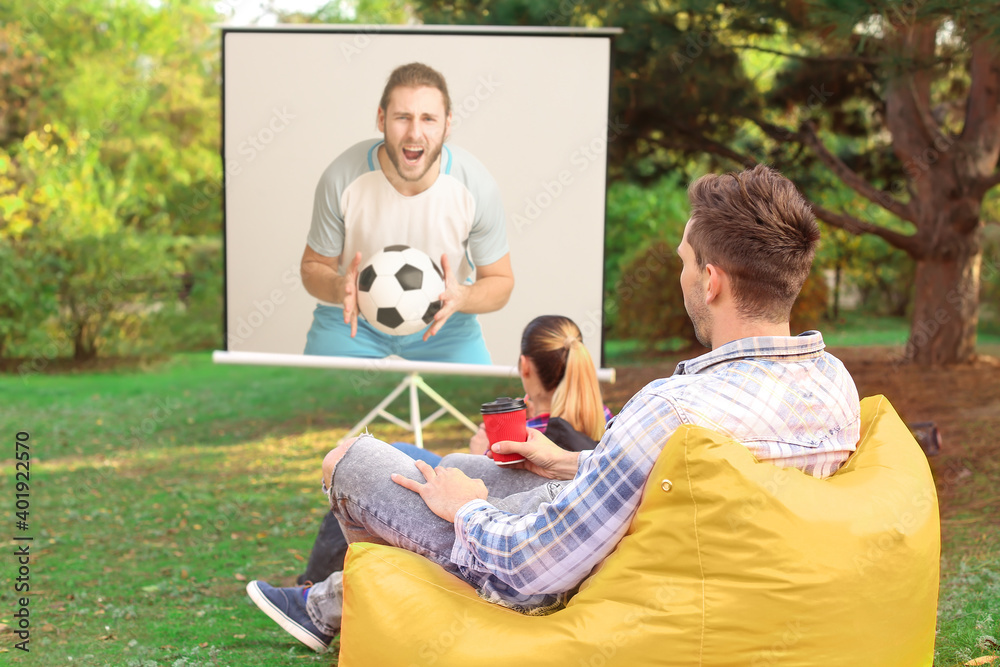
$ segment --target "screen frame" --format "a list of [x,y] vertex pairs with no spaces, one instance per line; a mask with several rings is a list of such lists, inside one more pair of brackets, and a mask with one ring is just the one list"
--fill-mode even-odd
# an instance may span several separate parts
[[[430,25],[410,26],[309,24],[311,25],[281,25],[265,27],[239,26],[223,26],[220,47],[222,53],[221,114],[222,134],[220,146],[220,155],[223,171],[222,204],[223,224],[223,350],[218,351],[212,358],[219,363],[254,363],[250,359],[259,358],[263,364],[274,364],[276,359],[285,358],[289,365],[341,368],[358,368],[357,360],[344,357],[322,357],[322,362],[314,359],[299,363],[291,363],[291,358],[299,355],[277,355],[273,353],[230,349],[230,327],[228,209],[227,141],[226,132],[226,36],[235,33],[295,33],[354,34],[357,38],[364,39],[372,35],[387,34],[431,36],[437,35],[496,36],[539,36],[577,39],[582,38],[600,38],[608,40],[608,106],[605,117],[611,118],[612,85],[614,74],[614,37],[622,33],[621,28],[570,28]],[[604,271],[602,246],[600,273],[600,313],[596,319],[597,353],[602,380],[613,379],[613,370],[603,369],[605,356],[603,293]],[[409,372],[410,364],[399,359],[398,366],[392,358],[368,360],[367,368],[380,368],[387,371]],[[602,229],[606,245],[607,225],[607,204],[608,152],[605,145],[604,156],[604,208],[602,212]],[[480,373],[510,377],[512,365],[493,365],[493,372]],[[452,365],[457,374],[466,374],[461,367],[465,364],[440,364],[444,366]],[[590,336],[596,335],[592,325]],[[443,369],[430,372],[447,372]]]

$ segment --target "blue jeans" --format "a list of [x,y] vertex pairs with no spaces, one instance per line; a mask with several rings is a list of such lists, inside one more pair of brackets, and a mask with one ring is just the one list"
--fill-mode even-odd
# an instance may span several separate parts
[[314,312],[314,320],[308,333],[304,353],[308,355],[319,355],[379,359],[392,355],[415,361],[432,361],[490,365],[492,361],[485,344],[479,322],[475,315],[464,313],[454,313],[438,333],[426,341],[422,340],[424,331],[404,336],[393,336],[380,332],[363,319],[359,317],[356,337],[351,338],[349,325],[343,322],[343,308],[318,304]]
[[404,442],[394,442],[390,443],[392,447],[408,455],[411,459],[424,461],[433,467],[437,467],[441,462],[443,458],[439,455],[410,443]]
[[[419,495],[393,482],[389,477],[394,472],[421,482],[426,481],[409,455],[371,436],[362,435],[350,448],[336,466],[329,491],[331,508],[349,542],[363,541],[400,547],[424,556],[459,577],[459,571],[449,559],[455,539],[454,525],[434,514]],[[489,492],[488,502],[503,510],[516,513],[531,513],[554,496],[553,482],[530,472],[498,466],[487,456],[455,453],[443,457],[439,465],[461,469],[469,477],[483,480]],[[334,573],[330,578],[313,586],[308,596],[306,607],[311,620],[327,634],[335,634],[340,622],[342,595],[339,573]]]

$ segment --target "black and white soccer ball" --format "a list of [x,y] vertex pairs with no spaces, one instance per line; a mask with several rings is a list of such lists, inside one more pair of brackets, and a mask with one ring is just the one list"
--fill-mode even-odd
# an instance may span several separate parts
[[359,272],[357,301],[360,314],[376,329],[390,335],[407,335],[415,333],[427,327],[442,305],[439,296],[444,290],[443,272],[426,253],[405,245],[393,245],[372,256]]

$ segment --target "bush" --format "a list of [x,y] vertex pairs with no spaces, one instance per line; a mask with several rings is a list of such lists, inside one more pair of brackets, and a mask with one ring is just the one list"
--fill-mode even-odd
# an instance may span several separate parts
[[687,315],[679,282],[681,262],[674,249],[674,245],[662,239],[649,243],[625,262],[623,270],[613,292],[606,302],[606,312],[616,314],[611,331],[612,337],[642,341],[649,349],[669,339],[675,339],[685,347],[697,343],[693,326]]
[[[656,240],[649,244],[627,262],[614,292],[606,302],[606,312],[614,311],[617,316],[610,334],[615,338],[641,341],[650,350],[667,341],[674,341],[672,348],[694,346],[697,342],[693,326],[687,314],[679,281],[682,264],[674,249],[675,245],[664,240]],[[820,268],[814,266],[792,310],[790,327],[793,335],[808,330],[818,328],[826,312],[828,290]]]
[[821,269],[814,263],[812,270],[803,287],[793,307],[790,320],[791,333],[794,335],[808,330],[819,329],[826,314],[829,297],[829,290]]
[[[617,300],[629,263],[648,248],[652,240],[661,239],[676,246],[680,241],[688,216],[688,203],[682,174],[674,173],[663,178],[648,188],[629,182],[614,182],[608,190],[604,270],[604,293],[610,301]],[[615,331],[618,313],[616,308],[606,309],[605,323],[609,331]]]
[[207,350],[220,348],[223,344],[223,260],[222,243],[220,237],[199,237],[186,239],[180,254],[184,269],[178,280],[179,297],[171,303],[169,308],[163,308],[150,319],[144,337],[148,346],[155,346],[155,352]]
[[980,275],[981,279],[980,292],[980,327],[982,331],[996,334],[1000,334],[1000,227],[995,226],[988,229],[985,241]]

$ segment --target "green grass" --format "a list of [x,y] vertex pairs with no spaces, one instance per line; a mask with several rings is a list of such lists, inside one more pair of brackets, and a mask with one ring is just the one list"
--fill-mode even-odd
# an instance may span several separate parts
[[958,665],[983,655],[1000,655],[1000,558],[995,556],[991,559],[961,559],[951,567],[945,558],[945,569],[952,573],[942,578],[939,596],[938,629],[935,664],[943,666]]
[[[902,348],[907,342],[911,324],[907,318],[880,316],[872,316],[856,311],[846,311],[835,321],[824,321],[820,327],[827,345],[836,347],[863,346],[893,346]],[[977,335],[977,342],[981,345],[1000,345],[1000,335],[981,328]]]
[[[182,355],[148,372],[119,372],[27,377],[0,376],[0,432],[8,446],[2,457],[12,471],[15,432],[27,431],[32,455],[30,524],[31,546],[31,653],[11,649],[16,639],[8,632],[0,632],[0,663],[34,665],[230,665],[235,666],[335,664],[335,654],[319,656],[293,642],[247,600],[244,581],[258,577],[289,586],[303,568],[325,505],[318,489],[319,462],[334,443],[402,378],[397,375],[378,376],[360,385],[351,381],[365,375],[308,369],[216,366],[204,355]],[[483,394],[503,395],[519,389],[517,381],[427,377],[428,382],[466,413],[474,413]],[[5,558],[0,576],[0,624],[13,626],[15,565]],[[468,438],[454,420],[429,428],[456,443]],[[12,473],[0,480],[0,497],[13,504]],[[377,432],[388,438],[406,439],[405,431],[382,424]]]

